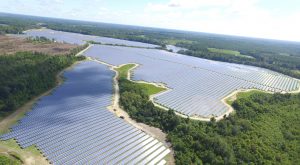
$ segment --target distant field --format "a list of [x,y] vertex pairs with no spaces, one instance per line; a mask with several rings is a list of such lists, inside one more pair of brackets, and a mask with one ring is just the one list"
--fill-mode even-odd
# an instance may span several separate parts
[[296,74],[300,75],[300,70],[292,70],[292,72],[294,72]]
[[167,44],[174,45],[176,45],[178,43],[183,43],[192,44],[193,42],[193,41],[181,39],[168,39],[166,40]]
[[239,53],[241,52],[232,50],[224,49],[210,48],[207,49],[211,52],[225,54],[231,55],[244,57],[249,58],[253,58],[253,57],[246,55],[241,54]]
[[51,42],[39,43],[28,40],[25,38],[12,36],[0,35],[0,53],[3,54],[13,54],[19,51],[24,51],[37,52],[54,55],[63,54],[70,54],[72,49],[76,48],[78,46],[76,45],[69,44],[63,43],[59,43]]

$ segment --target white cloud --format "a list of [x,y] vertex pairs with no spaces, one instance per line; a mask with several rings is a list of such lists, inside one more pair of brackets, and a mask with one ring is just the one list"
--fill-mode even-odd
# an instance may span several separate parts
[[118,6],[109,6],[105,0],[89,0],[89,4],[84,0],[69,1],[65,0],[30,0],[31,4],[26,0],[13,0],[5,1],[0,7],[0,11],[35,15],[55,17],[113,23],[128,24],[155,27],[176,29],[197,31],[236,35],[294,40],[300,41],[300,25],[299,21],[300,15],[300,6],[298,11],[296,5],[293,6],[292,1],[296,2],[298,0],[288,0],[285,4],[294,8],[293,11],[284,9],[277,5],[277,8],[267,8],[260,5],[262,0],[172,0],[162,3],[151,3],[145,4],[139,8],[134,8],[129,5],[123,8],[121,4]]
[[143,21],[140,23],[147,26],[156,25],[154,26],[165,27],[175,29],[182,29],[216,33],[237,35],[259,37],[273,38],[277,39],[300,40],[298,29],[300,29],[300,25],[296,20],[300,18],[299,13],[281,17],[272,11],[258,6],[259,0],[184,0],[171,0],[166,3],[149,3],[145,8],[144,17],[147,21]]

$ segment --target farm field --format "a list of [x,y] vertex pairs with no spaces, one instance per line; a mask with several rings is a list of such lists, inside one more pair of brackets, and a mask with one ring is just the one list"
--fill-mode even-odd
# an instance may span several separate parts
[[211,52],[225,54],[237,56],[249,58],[253,58],[253,57],[241,54],[240,53],[239,51],[230,50],[224,49],[210,48],[207,49]]

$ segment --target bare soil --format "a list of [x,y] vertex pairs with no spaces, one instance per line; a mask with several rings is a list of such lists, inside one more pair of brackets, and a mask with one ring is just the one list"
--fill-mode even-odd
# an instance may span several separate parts
[[65,43],[58,43],[54,42],[40,43],[30,41],[23,37],[12,36],[4,35],[0,35],[0,50],[1,54],[13,54],[17,52],[22,51],[38,52],[47,54],[52,55],[64,55],[69,54],[71,50],[77,47],[78,45],[69,44]]

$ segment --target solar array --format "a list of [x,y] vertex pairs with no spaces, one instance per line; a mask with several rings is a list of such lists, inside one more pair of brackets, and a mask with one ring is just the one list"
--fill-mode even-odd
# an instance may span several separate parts
[[180,51],[181,50],[186,51],[184,50],[188,50],[185,48],[179,47],[172,45],[166,45],[166,49],[168,50],[172,50],[171,51],[176,53]]
[[37,147],[51,163],[56,164],[72,165],[77,164],[166,164],[164,158],[170,151],[162,143],[119,118],[105,108],[112,103],[112,95],[113,89],[112,80],[114,73],[105,66],[95,62],[87,61],[78,64],[70,70],[64,73],[66,80],[61,86],[57,87],[52,94],[44,97],[38,102],[30,112],[15,125],[11,128],[11,132],[1,136],[2,140],[14,138],[23,149],[32,145],[36,145]]
[[100,42],[104,44],[113,44],[131,46],[140,47],[153,48],[158,47],[160,46],[156,45],[145,43],[138,42],[125,40],[112,38],[95,36],[90,35],[86,35],[75,33],[65,32],[61,31],[57,31],[49,29],[32,29],[34,30],[29,30],[25,32],[26,37],[27,36],[36,37],[45,37],[49,39],[54,39],[55,41],[62,42],[66,42],[68,43],[82,45],[86,43],[86,41],[91,41]]
[[86,55],[116,66],[121,64],[132,63],[137,63],[141,65],[133,71],[132,79],[160,83],[164,83],[172,90],[159,94],[154,97],[155,102],[185,115],[209,118],[213,116],[221,116],[229,109],[220,101],[235,90],[244,89],[256,89],[274,92],[280,92],[284,91],[289,92],[299,89],[299,81],[290,77],[265,69],[250,66],[213,61],[199,58],[182,55],[161,50],[123,47],[99,45],[95,45],[84,53]]

